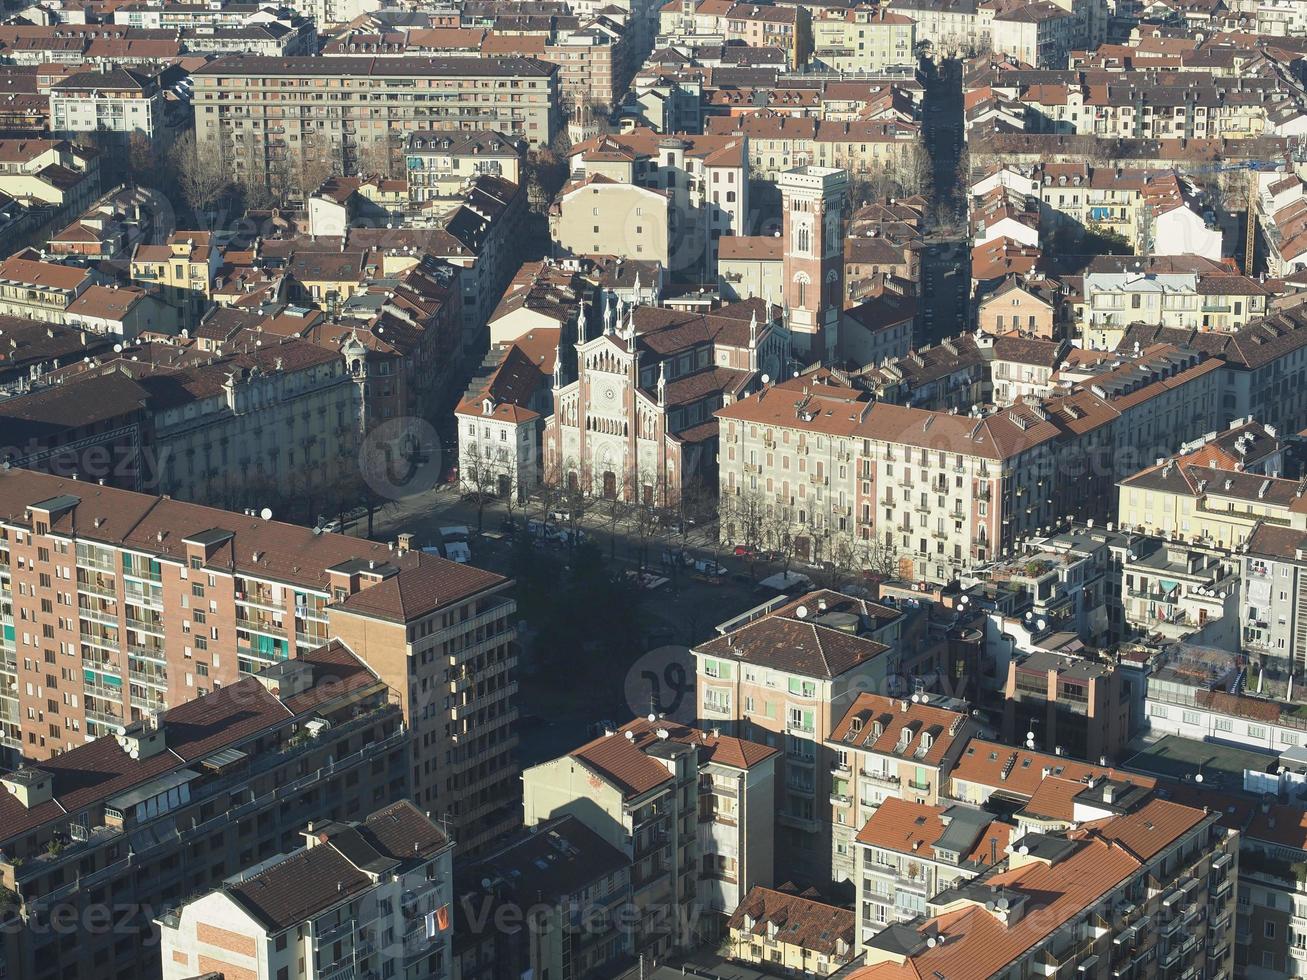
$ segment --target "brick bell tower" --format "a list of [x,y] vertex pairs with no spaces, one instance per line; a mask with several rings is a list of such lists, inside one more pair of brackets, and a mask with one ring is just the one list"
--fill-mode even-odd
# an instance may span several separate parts
[[844,169],[808,166],[781,173],[779,179],[783,208],[783,267],[784,297],[795,354],[801,359],[831,361],[836,354],[844,293],[843,230],[842,220],[848,181]]

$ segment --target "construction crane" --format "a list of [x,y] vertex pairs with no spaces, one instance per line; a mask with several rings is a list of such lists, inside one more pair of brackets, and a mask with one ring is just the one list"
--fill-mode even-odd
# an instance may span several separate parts
[[1247,171],[1246,199],[1246,213],[1243,270],[1245,275],[1252,275],[1255,255],[1257,221],[1256,216],[1256,206],[1258,195],[1258,174],[1275,170],[1281,167],[1290,166],[1290,159],[1287,154],[1285,159],[1271,160],[1245,160],[1221,164],[1215,164],[1181,170],[1179,175],[1186,176],[1237,171]]

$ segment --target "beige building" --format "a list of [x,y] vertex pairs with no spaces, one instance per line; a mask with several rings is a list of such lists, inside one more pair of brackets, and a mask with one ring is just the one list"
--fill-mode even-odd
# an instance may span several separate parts
[[990,22],[990,39],[993,51],[1013,57],[1026,64],[1042,68],[1061,69],[1066,67],[1068,53],[1082,37],[1079,20],[1068,8],[1046,0],[1002,6],[995,12]]
[[138,244],[132,252],[130,267],[132,280],[143,288],[156,291],[160,298],[176,308],[183,328],[194,329],[212,304],[216,276],[222,261],[220,249],[212,242],[211,233],[202,231],[176,231],[171,234],[166,242],[160,245]]
[[583,179],[569,183],[551,207],[550,232],[556,254],[561,256],[608,255],[644,261],[656,261],[667,267],[671,259],[669,238],[673,221],[672,204],[668,192],[635,184],[620,183],[600,174],[591,174]]
[[1145,795],[1142,801],[1086,807],[1085,818],[1072,829],[1054,833],[1028,832],[1012,841],[995,866],[980,877],[928,898],[923,913],[863,942],[865,968],[852,972],[853,980],[899,980],[936,976],[1048,976],[1063,970],[1073,975],[1108,976],[1110,963],[1126,959],[1160,975],[1233,976],[1233,881],[1237,879],[1239,833],[1220,826],[1222,814]]
[[[517,768],[513,759],[516,680],[515,602],[505,594],[511,583],[497,575],[410,551],[407,538],[393,547],[265,519],[13,469],[0,478],[0,593],[6,620],[0,643],[8,669],[0,668],[0,701],[6,746],[42,760],[119,731],[163,706],[176,705],[237,683],[242,676],[309,652],[336,637],[392,687],[403,711],[410,737],[423,751],[407,779],[418,806],[445,814],[462,847],[475,848],[516,822]],[[67,601],[47,611],[41,600],[53,579],[67,581]]]
[[1057,426],[1025,408],[978,419],[867,400],[864,394],[818,372],[771,387],[719,411],[720,529],[724,542],[787,550],[808,561],[832,560],[846,567],[882,566],[907,579],[948,581],[972,561],[983,561],[1020,529],[1043,526],[1053,515],[1051,498],[1018,503],[1017,487],[1034,486],[1051,474]]
[[1123,526],[1168,539],[1178,537],[1186,541],[1231,550],[1246,542],[1260,520],[1266,520],[1300,530],[1307,529],[1307,502],[1303,482],[1207,465],[1201,450],[1190,455],[1172,458],[1143,470],[1119,483],[1118,512]]
[[980,300],[977,306],[977,327],[981,332],[996,336],[1010,333],[1050,340],[1055,337],[1055,296],[1050,297],[1047,290],[1025,282],[1013,275],[996,289]]
[[834,974],[853,960],[856,951],[854,914],[846,909],[795,894],[791,885],[791,891],[756,887],[749,892],[729,920],[727,946],[729,959],[788,975],[823,977]]
[[523,184],[522,167],[525,150],[520,143],[493,131],[465,133],[438,131],[410,133],[405,148],[405,173],[410,201],[416,204],[434,199],[460,199],[471,180],[484,174],[496,176],[518,185]]
[[[737,135],[663,135],[644,127],[625,133],[600,136],[575,145],[569,155],[573,180],[589,182],[596,177],[615,184],[637,186],[663,194],[669,220],[667,268],[705,276],[715,270],[718,238],[744,231],[750,218],[748,141]],[[618,234],[631,227],[632,242],[638,243],[645,233],[634,233],[634,226],[641,223],[632,209],[654,205],[652,200],[629,195],[618,199],[618,216],[626,215]],[[635,256],[628,247],[610,254]],[[600,222],[592,221],[575,226],[587,230]],[[595,217],[583,206],[581,218]]]
[[826,744],[832,753],[832,869],[835,880],[855,880],[856,852],[854,837],[887,798],[933,805],[945,794],[947,774],[977,727],[958,706],[944,707],[916,698],[892,698],[882,694],[861,693],[836,723]]
[[96,274],[79,266],[67,266],[37,259],[35,251],[27,250],[0,262],[0,314],[44,322],[65,323],[65,310],[89,287],[100,280]]
[[841,72],[876,72],[895,67],[916,66],[916,22],[910,17],[885,7],[858,6],[850,8],[819,8],[812,19],[813,45],[813,58],[831,70]]
[[548,146],[559,126],[557,67],[537,60],[521,58],[222,57],[194,72],[196,136],[201,152],[216,155],[234,176],[270,181],[295,180],[310,166],[344,174],[389,169],[399,161],[407,134],[442,129],[474,133],[490,128],[536,147]]
[[754,296],[773,299],[784,296],[783,255],[786,244],[781,236],[727,236],[719,239],[717,271],[719,288],[724,298],[737,301]]
[[400,980],[426,980],[447,975],[451,963],[453,841],[410,802],[404,800],[373,812],[361,821],[309,823],[303,833],[304,848],[241,870],[215,890],[189,900],[158,919],[164,980],[185,980],[199,973],[221,972],[224,976],[270,978],[294,974],[304,980],[332,980],[345,970],[370,971]]
[[[630,860],[630,903],[636,913],[634,954],[662,958],[674,951],[691,947],[715,929],[753,886],[773,883],[772,817],[776,795],[776,749],[736,737],[694,729],[650,715],[607,733],[566,755],[523,772],[524,820],[528,829],[570,813]],[[692,908],[717,914],[717,923],[690,914]]]
[[[893,609],[826,590],[791,600],[784,596],[716,627],[720,635],[694,648],[698,712],[703,723],[780,749],[776,813],[778,862],[782,874],[824,879],[831,877],[833,827],[848,809],[832,803],[835,796],[844,796],[844,777],[834,769],[836,754],[826,741],[857,691],[884,689],[888,678],[900,669],[897,649],[903,617]],[[831,807],[837,818],[827,819]]]
[[943,891],[961,885],[996,865],[1006,856],[1008,844],[1017,829],[984,810],[953,803],[934,804],[889,797],[873,812],[857,833],[854,846],[855,873],[851,876],[856,887],[855,907],[858,917],[858,951],[871,937],[895,923],[909,921],[926,912],[929,902]]

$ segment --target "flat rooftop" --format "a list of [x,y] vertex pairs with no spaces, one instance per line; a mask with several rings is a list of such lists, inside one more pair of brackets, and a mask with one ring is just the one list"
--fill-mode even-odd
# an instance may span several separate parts
[[1278,763],[1277,754],[1211,742],[1200,741],[1173,735],[1167,735],[1143,749],[1123,763],[1123,768],[1181,781],[1202,771],[1205,785],[1215,789],[1240,790],[1243,785],[1243,774],[1245,769],[1264,771]]

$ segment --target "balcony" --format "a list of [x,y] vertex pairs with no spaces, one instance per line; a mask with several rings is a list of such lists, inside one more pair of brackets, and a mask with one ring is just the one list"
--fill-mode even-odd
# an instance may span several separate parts
[[829,797],[830,804],[835,807],[845,809],[851,807],[853,802],[851,797],[843,794],[832,793]]
[[848,777],[852,771],[851,766],[846,762],[836,761],[831,764],[829,771],[834,775]]
[[78,590],[83,593],[113,599],[117,599],[117,590],[112,578],[95,581],[78,579]]
[[900,776],[888,774],[877,771],[869,771],[864,769],[860,771],[860,776],[874,785],[889,787],[898,787],[901,782]]

